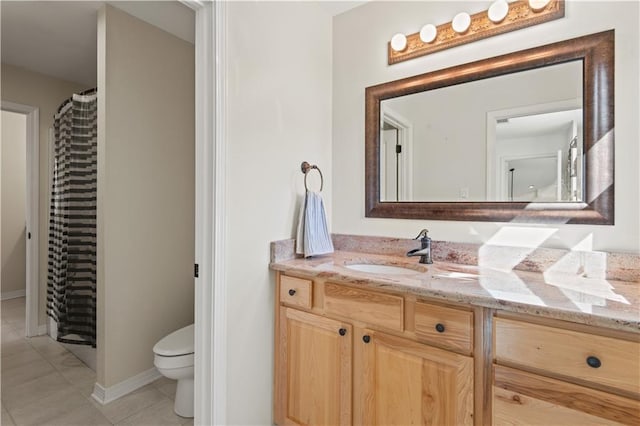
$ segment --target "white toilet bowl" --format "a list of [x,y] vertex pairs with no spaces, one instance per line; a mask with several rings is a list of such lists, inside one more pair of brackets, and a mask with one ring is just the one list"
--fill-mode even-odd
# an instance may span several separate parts
[[154,364],[160,373],[166,377],[178,381],[176,391],[174,406],[175,413],[182,417],[192,418],[194,411],[194,327],[193,324],[168,334],[153,347],[154,357]]

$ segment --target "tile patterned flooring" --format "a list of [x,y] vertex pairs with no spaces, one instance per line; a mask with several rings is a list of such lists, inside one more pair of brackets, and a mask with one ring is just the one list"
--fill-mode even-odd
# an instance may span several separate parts
[[193,425],[193,419],[180,418],[173,411],[176,382],[165,378],[160,379],[106,405],[101,405],[90,397],[96,378],[95,373],[62,346],[47,336],[25,338],[25,298],[19,298],[2,301],[0,306],[1,324],[1,365],[0,382],[1,412],[0,425],[50,425],[54,426],[127,425],[147,426],[174,425]]

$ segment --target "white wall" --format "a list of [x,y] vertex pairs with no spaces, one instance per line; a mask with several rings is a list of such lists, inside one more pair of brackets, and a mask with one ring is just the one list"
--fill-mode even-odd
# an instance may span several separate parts
[[193,271],[194,258],[195,146],[194,90],[195,70],[193,45],[110,6],[106,6],[99,12],[98,27],[98,272],[98,337],[98,384],[109,387],[153,367],[153,345],[171,331],[193,323],[194,286]]
[[[391,66],[386,64],[386,45],[395,32],[415,33],[427,22],[446,23],[459,11],[477,12],[488,6],[489,2],[371,2],[338,16],[334,19],[333,70],[333,232],[384,236],[413,237],[420,228],[429,228],[434,239],[479,243],[511,241],[516,245],[591,249],[640,253],[640,195],[639,191],[640,173],[638,166],[640,132],[638,127],[639,105],[639,35],[638,28],[639,2],[582,2],[569,0],[566,4],[566,18],[457,47]],[[615,181],[616,187],[615,226],[561,225],[555,226],[466,222],[371,219],[364,217],[364,89],[368,86],[511,52],[606,30],[616,29],[615,98]],[[525,232],[533,227],[540,232]],[[524,234],[537,237],[527,239]]]
[[0,279],[2,296],[12,292],[24,291],[26,286],[26,242],[25,238],[26,224],[26,118],[24,114],[2,111],[1,115],[0,178],[1,187],[0,192],[2,198],[0,215],[1,221],[0,227],[1,231],[1,275]]
[[38,299],[40,304],[38,325],[46,324],[46,297],[48,250],[48,226],[47,207],[49,203],[50,191],[48,177],[49,164],[48,155],[49,128],[53,127],[53,118],[57,109],[64,100],[70,97],[73,93],[77,93],[88,88],[75,83],[66,81],[3,63],[1,69],[2,100],[39,108],[39,142],[40,146],[39,167],[40,172],[39,193],[39,203],[40,207],[39,228],[40,241],[39,252],[39,283],[40,290]]
[[269,242],[292,237],[299,200],[304,191],[300,163],[305,160],[320,167],[325,177],[324,198],[328,216],[331,211],[331,17],[314,2],[228,2],[227,7],[227,111],[228,177],[227,225],[228,351],[228,424],[272,424],[274,287],[274,273],[269,270]]

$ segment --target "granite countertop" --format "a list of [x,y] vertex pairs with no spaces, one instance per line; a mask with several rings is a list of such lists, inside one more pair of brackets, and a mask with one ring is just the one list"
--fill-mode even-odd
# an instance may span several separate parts
[[[633,332],[640,333],[640,283],[607,279],[563,272],[536,272],[502,269],[438,261],[431,265],[420,265],[417,258],[408,258],[403,256],[344,251],[338,250],[334,254],[305,259],[299,258],[284,260],[272,259],[271,269],[311,278],[315,277],[432,298],[448,301],[504,310]],[[364,272],[348,269],[347,264],[371,264],[394,265],[416,270],[414,273],[400,275]]]

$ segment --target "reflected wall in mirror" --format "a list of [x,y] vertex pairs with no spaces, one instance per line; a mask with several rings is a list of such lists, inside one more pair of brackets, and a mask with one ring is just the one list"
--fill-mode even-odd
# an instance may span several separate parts
[[366,91],[366,212],[368,217],[390,217],[424,219],[505,221],[515,220],[564,223],[613,223],[613,30],[370,87]]
[[382,201],[578,201],[582,193],[582,179],[576,167],[581,162],[582,146],[582,60],[490,78],[389,99],[381,102],[380,192]]

